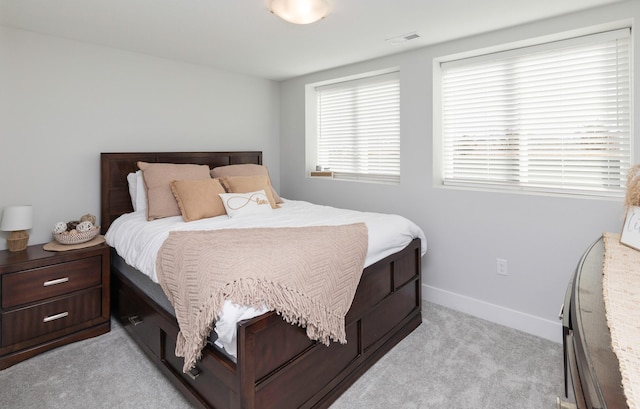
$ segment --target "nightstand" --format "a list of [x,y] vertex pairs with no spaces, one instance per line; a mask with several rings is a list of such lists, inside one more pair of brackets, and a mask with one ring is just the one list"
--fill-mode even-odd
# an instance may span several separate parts
[[110,331],[110,280],[109,247],[103,243],[88,248],[58,252],[45,251],[42,245],[34,245],[21,252],[0,251],[0,370],[43,352],[62,345],[100,335]]

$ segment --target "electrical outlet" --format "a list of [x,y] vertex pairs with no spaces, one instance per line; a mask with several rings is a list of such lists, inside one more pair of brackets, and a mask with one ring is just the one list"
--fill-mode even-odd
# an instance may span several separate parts
[[497,274],[499,275],[508,276],[507,260],[505,259],[498,258],[496,259],[497,265]]

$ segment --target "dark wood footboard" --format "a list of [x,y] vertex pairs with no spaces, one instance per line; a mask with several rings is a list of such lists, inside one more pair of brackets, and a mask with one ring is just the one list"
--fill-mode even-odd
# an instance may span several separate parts
[[178,389],[198,407],[223,409],[228,408],[260,409],[267,408],[326,408],[380,358],[421,323],[420,241],[416,238],[404,249],[370,266],[364,270],[355,298],[347,317],[347,344],[333,343],[328,347],[308,339],[303,328],[287,323],[273,311],[239,323],[237,365],[213,347],[206,347],[200,360],[190,374],[182,373],[182,359],[174,355],[176,337],[178,330],[176,319],[146,296],[115,268],[112,279],[114,315],[153,361]]

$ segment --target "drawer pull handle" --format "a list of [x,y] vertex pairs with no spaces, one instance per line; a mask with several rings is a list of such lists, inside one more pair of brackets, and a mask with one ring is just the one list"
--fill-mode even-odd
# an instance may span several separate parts
[[559,315],[558,313],[558,318],[559,320],[563,320],[564,316],[564,307],[565,307],[564,303],[563,303],[560,308]]
[[187,372],[186,373],[192,380],[196,380],[197,377],[201,374],[201,370],[199,368],[195,367],[193,367]]
[[134,326],[136,326],[143,323],[143,321],[139,316],[136,315],[128,317],[128,321]]
[[60,284],[70,281],[68,277],[63,277],[65,278],[61,278],[47,281],[43,283],[44,288],[45,287]]
[[63,312],[61,313],[45,317],[43,320],[44,323],[48,322],[63,318],[68,316],[70,314],[67,312]]
[[575,404],[568,402],[565,401],[558,397],[556,403],[556,405],[557,409],[575,409],[577,408],[576,404]]

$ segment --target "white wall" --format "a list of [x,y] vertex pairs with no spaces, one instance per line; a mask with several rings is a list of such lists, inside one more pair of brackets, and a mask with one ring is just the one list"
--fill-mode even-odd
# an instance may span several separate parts
[[[561,341],[561,328],[557,318],[568,280],[586,247],[605,231],[619,231],[622,223],[622,201],[457,190],[434,187],[432,163],[432,60],[437,57],[624,19],[640,18],[640,2],[631,1],[600,8],[399,54],[389,57],[313,74],[283,82],[281,92],[281,192],[284,197],[355,209],[402,214],[419,224],[427,234],[429,250],[423,261],[423,298],[556,341]],[[391,186],[305,178],[304,101],[304,84],[385,68],[399,65],[401,74],[402,181],[400,186]],[[496,275],[496,258],[508,259],[509,276]],[[636,85],[640,80],[640,63],[635,53]],[[640,37],[634,30],[634,41],[640,45]],[[634,109],[636,119],[640,110],[638,104]],[[636,144],[636,160],[640,157]],[[635,84],[635,95],[640,93]]]
[[[0,210],[11,204],[31,204],[34,208],[34,226],[31,232],[30,244],[49,242],[51,226],[57,221],[73,220],[88,212],[99,216],[99,152],[134,151],[262,150],[265,164],[269,167],[275,186],[279,187],[279,85],[271,81],[99,46],[64,40],[0,26]],[[6,248],[6,232],[0,232],[0,249]]]

